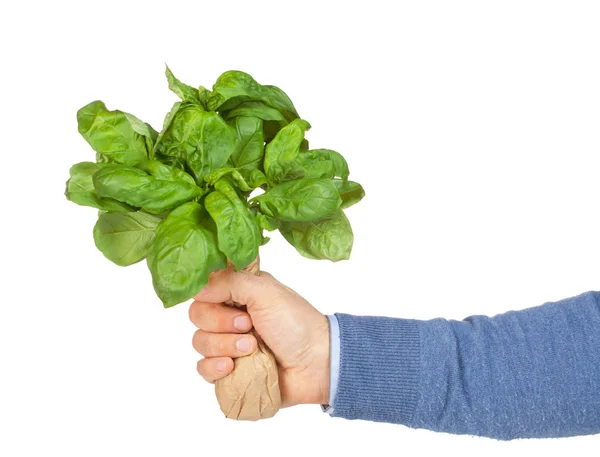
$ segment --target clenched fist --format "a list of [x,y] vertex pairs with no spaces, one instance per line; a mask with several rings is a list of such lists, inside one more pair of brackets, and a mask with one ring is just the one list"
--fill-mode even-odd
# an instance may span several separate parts
[[[234,368],[233,359],[256,351],[257,343],[253,336],[246,333],[254,326],[256,331],[273,352],[277,360],[279,371],[279,378],[283,408],[299,404],[327,404],[329,392],[329,327],[327,318],[294,291],[279,282],[270,274],[263,272],[258,276],[246,271],[234,272],[232,268],[211,273],[208,285],[197,295],[189,310],[190,319],[198,328],[193,337],[193,347],[206,358],[198,362],[198,372],[210,383],[227,376]],[[228,300],[247,305],[247,312],[222,304]]]

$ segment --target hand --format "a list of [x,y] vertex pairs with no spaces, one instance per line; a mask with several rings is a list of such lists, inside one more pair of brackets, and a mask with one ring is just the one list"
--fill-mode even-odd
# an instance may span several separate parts
[[[327,318],[299,295],[266,272],[260,272],[260,277],[245,271],[235,272],[229,268],[211,274],[208,285],[197,295],[189,310],[190,320],[199,328],[193,336],[193,347],[206,358],[198,362],[198,372],[210,383],[227,376],[234,368],[233,358],[251,353],[257,348],[257,340],[251,335],[242,335],[253,327],[273,352],[278,362],[280,387],[283,407],[309,403],[316,404],[327,404],[329,392],[329,327]],[[239,303],[246,304],[248,312],[222,304],[230,299]]]

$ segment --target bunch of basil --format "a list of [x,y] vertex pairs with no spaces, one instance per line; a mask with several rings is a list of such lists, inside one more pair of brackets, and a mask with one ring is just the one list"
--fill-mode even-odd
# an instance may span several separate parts
[[[227,258],[238,270],[246,267],[257,257],[259,246],[269,241],[261,232],[278,230],[304,257],[336,261],[349,258],[353,242],[351,226],[342,210],[362,199],[365,190],[357,183],[348,180],[349,167],[340,153],[327,149],[310,149],[304,135],[311,125],[300,118],[288,96],[278,87],[258,84],[249,74],[237,71],[223,72],[211,91],[201,86],[197,89],[180,82],[167,67],[166,73],[170,89],[181,98],[167,115],[161,133],[132,115],[118,110],[109,111],[101,100],[92,102],[79,110],[77,116],[79,132],[96,152],[96,162],[83,162],[72,166],[65,194],[71,202],[101,210],[93,232],[96,246],[108,259],[121,266],[131,265],[146,258],[155,290],[165,307],[173,306],[192,297],[205,286],[210,272],[227,267]],[[265,190],[259,195],[251,197],[255,189]]]

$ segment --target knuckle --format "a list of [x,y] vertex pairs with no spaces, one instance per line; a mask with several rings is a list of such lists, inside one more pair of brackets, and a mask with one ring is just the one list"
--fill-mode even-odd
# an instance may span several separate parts
[[275,277],[271,274],[270,273],[261,271],[259,275],[257,277],[264,287],[265,286],[271,286],[278,283],[278,282]]
[[197,330],[194,336],[193,341],[193,346],[200,354],[205,355],[210,351],[210,339],[208,334],[202,330]]
[[216,345],[214,340],[214,336],[208,336],[208,334],[205,339],[204,337],[203,345],[204,355],[207,356],[213,356],[216,352]]
[[211,378],[208,369],[207,364],[208,366],[207,359],[203,359],[198,362],[197,366],[197,370],[199,374],[205,381],[210,382],[211,382]]
[[228,351],[227,342],[225,337],[217,334],[211,335],[206,340],[206,352],[208,356],[215,357],[220,356],[226,354]]
[[198,330],[194,332],[192,339],[192,345],[199,353],[200,351],[200,340],[201,336],[200,335],[200,330]]
[[196,305],[190,308],[190,318],[195,325],[200,329],[207,331],[211,331],[218,327],[219,314],[217,308],[218,304],[194,302]]
[[219,337],[215,339],[214,347],[216,356],[220,356],[224,355],[229,352],[228,349],[228,343],[226,338],[224,336],[223,338]]
[[188,312],[188,316],[190,321],[195,324],[196,318],[196,307],[197,309],[196,301],[194,301],[190,306]]
[[219,311],[218,304],[211,304],[206,310],[205,317],[206,325],[208,329],[215,329],[215,330],[220,328],[221,320],[222,320]]

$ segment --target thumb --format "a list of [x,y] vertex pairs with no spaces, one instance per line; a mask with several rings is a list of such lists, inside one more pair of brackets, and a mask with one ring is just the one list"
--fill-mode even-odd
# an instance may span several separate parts
[[272,276],[262,271],[259,276],[247,271],[242,271],[234,272],[232,268],[228,268],[211,273],[208,284],[195,296],[195,300],[203,302],[214,303],[223,303],[232,300],[242,305],[246,305],[250,307],[261,302],[272,291],[274,284]]

